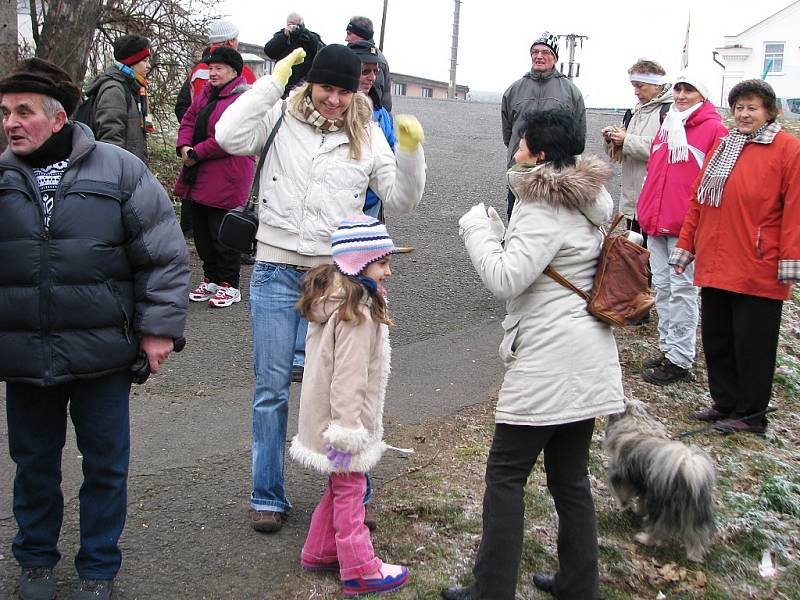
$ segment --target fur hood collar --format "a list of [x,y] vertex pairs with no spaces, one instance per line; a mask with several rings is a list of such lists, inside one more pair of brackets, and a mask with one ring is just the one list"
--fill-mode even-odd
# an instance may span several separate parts
[[556,169],[547,163],[537,166],[514,165],[507,173],[508,183],[521,201],[539,201],[555,206],[560,206],[581,211],[593,222],[602,223],[607,219],[608,207],[600,199],[608,196],[604,185],[613,172],[609,164],[593,156],[587,156],[579,159],[574,167]]

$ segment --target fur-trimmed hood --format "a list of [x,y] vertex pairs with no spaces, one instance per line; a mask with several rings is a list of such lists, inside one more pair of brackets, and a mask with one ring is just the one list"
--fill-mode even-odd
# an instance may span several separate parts
[[608,219],[607,206],[598,204],[598,198],[612,173],[612,168],[608,163],[594,156],[587,156],[577,160],[576,166],[557,169],[548,163],[536,166],[524,165],[516,165],[507,172],[508,184],[520,201],[533,201],[542,202],[554,206],[562,206],[580,211],[591,221],[599,226]]

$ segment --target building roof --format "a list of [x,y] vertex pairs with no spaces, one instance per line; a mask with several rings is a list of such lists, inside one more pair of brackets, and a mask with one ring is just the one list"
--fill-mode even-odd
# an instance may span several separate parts
[[783,13],[800,5],[800,0],[796,0],[782,9],[751,26],[747,28],[738,34],[731,36],[724,36],[727,38],[734,38],[739,37],[752,30],[769,21],[773,20],[777,18]]
[[[391,72],[391,77],[393,81],[402,82],[411,82],[423,85],[428,85],[448,88],[450,83],[441,81],[424,78],[416,76],[403,74],[394,72]],[[466,94],[469,90],[469,86],[465,85],[457,84],[455,89]]]

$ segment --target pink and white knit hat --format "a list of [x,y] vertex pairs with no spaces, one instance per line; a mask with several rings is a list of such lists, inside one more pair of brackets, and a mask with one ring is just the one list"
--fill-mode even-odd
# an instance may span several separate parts
[[394,253],[396,249],[384,224],[378,220],[363,214],[354,214],[341,221],[338,227],[331,236],[332,255],[333,261],[339,270],[346,275],[358,275],[371,263],[379,260],[390,254]]

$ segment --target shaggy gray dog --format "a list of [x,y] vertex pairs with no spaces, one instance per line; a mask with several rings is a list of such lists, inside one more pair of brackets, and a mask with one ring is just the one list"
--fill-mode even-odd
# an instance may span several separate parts
[[715,482],[715,468],[708,455],[699,447],[670,440],[664,427],[648,414],[643,403],[627,399],[625,412],[610,416],[604,444],[609,460],[608,473],[611,489],[621,509],[631,508],[644,519],[644,530],[636,535],[636,541],[646,545],[656,545],[673,537],[686,547],[687,559],[701,563],[707,552],[716,529],[714,521],[712,495]]

